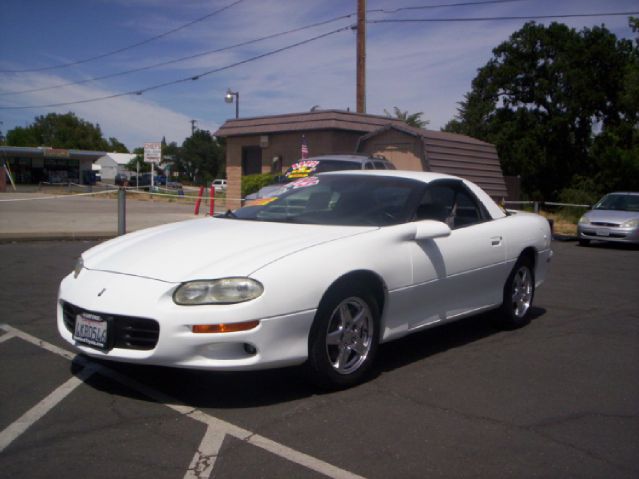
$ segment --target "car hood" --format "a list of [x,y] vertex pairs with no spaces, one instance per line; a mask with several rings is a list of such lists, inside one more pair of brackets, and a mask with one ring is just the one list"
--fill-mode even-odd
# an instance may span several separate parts
[[116,238],[93,248],[83,254],[84,266],[88,269],[140,276],[168,282],[177,282],[233,276],[247,276],[264,266],[283,257],[313,246],[377,229],[377,227],[355,227],[291,224],[216,218],[206,218],[186,221],[147,229]]
[[595,222],[622,223],[629,220],[639,218],[639,212],[628,211],[610,210],[591,210],[586,213],[587,218],[591,222]]

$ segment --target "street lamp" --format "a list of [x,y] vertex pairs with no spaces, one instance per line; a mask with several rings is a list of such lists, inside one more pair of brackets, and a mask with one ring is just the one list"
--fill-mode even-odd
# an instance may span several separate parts
[[228,87],[225,97],[225,102],[228,103],[233,103],[234,99],[232,98],[235,97],[236,111],[236,119],[239,118],[239,92],[234,92],[229,88]]

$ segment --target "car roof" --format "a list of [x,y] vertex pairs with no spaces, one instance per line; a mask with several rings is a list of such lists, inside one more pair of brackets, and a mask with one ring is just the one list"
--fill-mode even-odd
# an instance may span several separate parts
[[324,172],[318,175],[363,175],[396,177],[412,179],[426,183],[436,180],[445,179],[464,181],[462,178],[451,175],[439,173],[402,170],[342,170],[344,171]]

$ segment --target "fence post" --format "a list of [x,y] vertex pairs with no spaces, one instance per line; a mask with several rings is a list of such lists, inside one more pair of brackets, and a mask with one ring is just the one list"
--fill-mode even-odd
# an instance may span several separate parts
[[540,207],[540,203],[537,201],[535,201],[533,205],[533,209],[534,213],[539,213]]
[[213,184],[211,183],[209,194],[210,201],[209,208],[209,216],[214,216],[215,212],[215,189]]
[[201,203],[204,190],[204,186],[200,186],[198,197],[195,204],[194,215],[199,215],[199,211]]
[[118,190],[118,236],[126,234],[126,191],[124,187],[120,187]]

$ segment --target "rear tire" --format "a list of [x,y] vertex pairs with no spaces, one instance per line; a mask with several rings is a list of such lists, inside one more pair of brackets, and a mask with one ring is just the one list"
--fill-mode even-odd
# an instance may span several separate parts
[[530,313],[533,302],[535,290],[535,281],[533,268],[531,262],[528,258],[523,257],[518,260],[508,278],[504,287],[503,298],[503,302],[499,312],[499,318],[498,322],[501,327],[508,329],[515,329],[524,326],[530,322]]
[[374,296],[362,286],[355,284],[329,290],[319,307],[310,333],[308,366],[316,384],[325,389],[341,389],[353,386],[363,381],[369,372],[378,348],[379,340],[379,308]]
[[585,247],[590,245],[590,240],[586,239],[579,239],[578,242],[579,246]]

